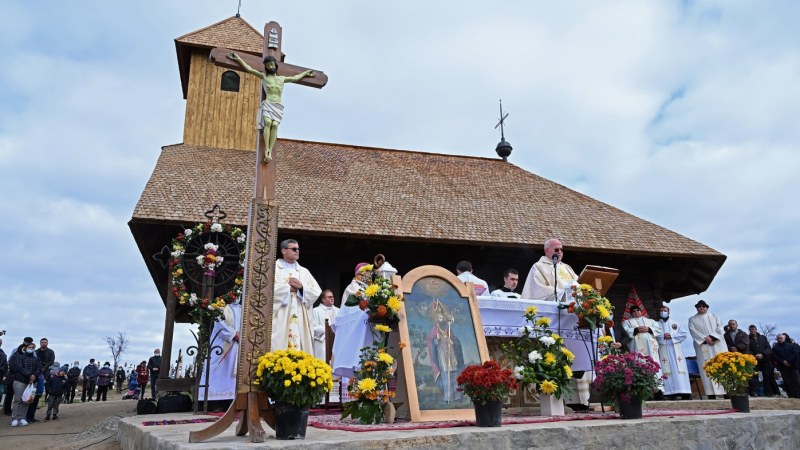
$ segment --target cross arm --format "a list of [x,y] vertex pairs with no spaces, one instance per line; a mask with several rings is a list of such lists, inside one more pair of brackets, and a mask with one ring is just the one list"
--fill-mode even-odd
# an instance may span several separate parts
[[[225,48],[215,48],[211,50],[210,59],[214,64],[222,67],[240,71],[244,70],[236,62],[228,58],[227,54],[236,51]],[[327,84],[328,76],[321,71],[314,69],[315,77],[306,77],[296,82],[296,84],[317,88],[322,88]],[[278,75],[290,77],[301,73],[309,69],[279,61],[278,66]],[[263,61],[262,57],[242,52],[236,52],[247,64],[256,69],[263,68]]]

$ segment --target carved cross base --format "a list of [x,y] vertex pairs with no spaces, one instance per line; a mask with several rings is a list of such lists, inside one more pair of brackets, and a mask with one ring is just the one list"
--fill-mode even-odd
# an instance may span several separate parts
[[196,443],[205,441],[224,432],[234,421],[238,413],[242,410],[242,416],[237,427],[236,436],[243,436],[249,433],[252,442],[258,443],[266,441],[266,433],[261,424],[260,419],[264,420],[273,430],[276,425],[276,412],[269,404],[266,393],[252,391],[245,393],[238,393],[236,397],[226,412],[217,422],[202,430],[189,432],[189,443]]

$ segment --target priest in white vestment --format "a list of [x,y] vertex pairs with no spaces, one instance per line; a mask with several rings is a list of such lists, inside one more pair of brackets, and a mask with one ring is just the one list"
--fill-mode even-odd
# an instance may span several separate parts
[[544,245],[544,255],[531,267],[522,291],[522,299],[545,300],[555,301],[556,297],[561,301],[565,290],[575,284],[578,277],[570,266],[563,262],[563,245],[558,239],[548,239]]
[[356,369],[360,367],[360,349],[373,344],[374,338],[371,327],[369,325],[367,311],[363,310],[357,305],[347,307],[346,302],[349,296],[354,295],[357,291],[365,289],[367,285],[362,281],[362,273],[370,266],[366,263],[359,263],[355,270],[355,276],[343,293],[341,305],[333,325],[335,336],[333,347],[333,360],[332,367],[334,375],[348,378],[352,378]]
[[680,397],[687,400],[691,399],[692,394],[690,380],[686,361],[682,351],[682,343],[688,336],[686,330],[676,321],[670,318],[670,309],[665,305],[660,308],[658,323],[662,329],[662,334],[655,337],[659,344],[659,362],[663,374],[666,378],[662,380],[664,395]]
[[329,289],[325,289],[322,293],[320,299],[320,304],[312,310],[314,349],[314,356],[319,359],[328,362],[325,357],[326,340],[325,331],[325,321],[327,320],[329,324],[332,324],[339,310],[334,304],[334,293]]
[[487,283],[472,273],[473,268],[472,265],[469,261],[460,261],[456,267],[457,277],[464,282],[472,282],[474,285],[476,296],[486,296],[490,294],[489,288]]
[[503,287],[490,292],[492,297],[496,297],[512,299],[519,299],[522,297],[516,291],[518,285],[519,277],[518,271],[513,268],[509,268],[504,271],[504,275],[503,279],[504,283]]
[[657,322],[642,315],[640,308],[636,306],[632,306],[630,310],[632,317],[624,321],[622,325],[624,330],[632,340],[629,344],[629,348],[631,352],[636,352],[643,355],[650,356],[654,361],[659,362],[659,356],[658,352],[659,346],[656,338],[662,334],[661,326]]
[[704,363],[718,354],[726,352],[727,348],[724,339],[724,335],[723,324],[716,315],[708,312],[709,305],[703,300],[700,300],[695,306],[697,310],[697,314],[689,318],[689,331],[693,341],[695,351],[701,379],[707,396],[713,399],[717,395],[724,395],[725,391],[720,385],[711,381],[707,376],[704,370]]
[[[205,379],[209,378],[208,400],[233,400],[236,395],[236,368],[237,364],[242,316],[240,302],[227,305],[224,309],[224,317],[215,321],[211,334],[209,350],[210,354],[210,361],[209,366],[204,368],[201,384],[205,384]],[[205,400],[203,387],[199,393],[200,400]],[[213,348],[219,346],[219,350]]]
[[321,293],[321,289],[309,271],[298,263],[300,248],[298,242],[292,239],[288,239],[281,242],[282,259],[278,259],[275,264],[271,351],[291,348],[303,351],[313,355],[314,351],[313,347],[311,310],[314,302]]

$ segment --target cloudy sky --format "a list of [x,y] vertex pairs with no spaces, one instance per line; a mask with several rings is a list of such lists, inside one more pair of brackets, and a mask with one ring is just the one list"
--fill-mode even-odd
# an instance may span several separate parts
[[[723,319],[736,318],[742,323],[771,323],[800,338],[798,295],[792,285],[800,280],[796,174],[800,164],[800,35],[796,31],[800,3],[793,0],[769,2],[725,1],[437,1],[380,2],[361,0],[278,2],[243,0],[242,16],[259,30],[270,19],[282,23],[287,62],[324,70],[331,79],[323,91],[289,86],[283,96],[289,112],[279,131],[283,137],[349,144],[492,157],[499,138],[495,126],[500,98],[509,113],[505,137],[514,145],[511,163],[706,244],[729,257],[708,291],[701,295]],[[60,362],[109,358],[104,338],[124,330],[132,342],[123,362],[139,362],[161,344],[164,309],[126,224],[163,146],[181,142],[184,112],[173,39],[236,14],[237,1],[0,1],[0,51],[4,56],[0,72],[0,249],[0,328],[8,331],[3,348],[8,351],[25,336],[48,337]],[[673,316],[685,321],[699,296],[673,301]],[[181,328],[175,347],[189,345],[188,329]]]

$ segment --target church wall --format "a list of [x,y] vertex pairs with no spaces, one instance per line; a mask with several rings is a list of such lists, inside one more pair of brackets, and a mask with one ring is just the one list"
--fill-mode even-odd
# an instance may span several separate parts
[[260,99],[260,83],[258,79],[243,72],[238,72],[240,76],[240,92],[221,91],[220,86],[221,76],[227,69],[215,65],[208,60],[209,50],[194,49],[191,58],[184,131],[184,144],[222,148],[254,150],[257,136],[255,120]]

